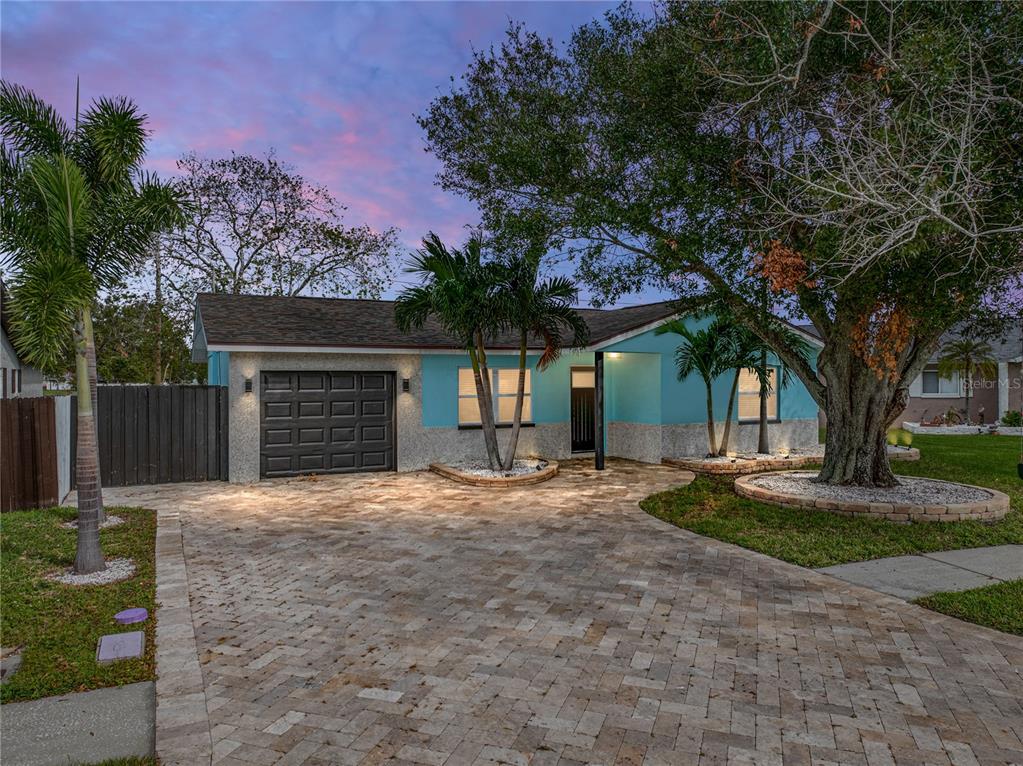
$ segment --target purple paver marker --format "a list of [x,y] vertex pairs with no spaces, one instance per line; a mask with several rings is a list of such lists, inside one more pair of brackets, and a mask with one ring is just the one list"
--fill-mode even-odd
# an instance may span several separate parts
[[148,619],[148,611],[144,608],[130,608],[115,614],[114,619],[120,624],[129,624],[142,622]]

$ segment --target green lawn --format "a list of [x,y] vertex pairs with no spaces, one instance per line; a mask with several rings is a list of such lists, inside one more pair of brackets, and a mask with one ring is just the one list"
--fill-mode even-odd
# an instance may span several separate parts
[[1014,634],[1023,635],[1023,580],[1016,580],[967,591],[940,593],[919,599],[915,602],[927,608],[964,620]]
[[1023,484],[1015,473],[1019,450],[1019,438],[995,436],[914,436],[913,445],[922,451],[919,463],[893,462],[893,469],[900,474],[955,480],[998,489],[1009,494],[1012,510],[1002,521],[990,525],[977,522],[897,524],[890,521],[839,516],[831,513],[777,508],[737,497],[732,490],[734,479],[698,476],[691,485],[648,497],[640,504],[644,510],[658,518],[697,533],[746,547],[797,564],[814,568],[855,561],[914,553],[1014,543],[1023,545]]
[[[56,508],[44,510],[8,512],[0,515],[0,600],[0,639],[4,647],[23,646],[21,668],[2,688],[2,702],[23,701],[53,695],[155,679],[155,513],[140,509],[112,508],[107,510],[126,519],[124,524],[101,531],[101,541],[106,558],[131,557],[138,567],[135,577],[112,585],[80,587],[62,585],[45,579],[46,574],[71,566],[74,557],[76,530],[61,528],[60,523],[75,519],[75,509]],[[140,627],[147,635],[145,657],[101,666],[94,659],[99,636],[129,629],[114,622],[113,615],[126,607],[149,608],[151,618]]]

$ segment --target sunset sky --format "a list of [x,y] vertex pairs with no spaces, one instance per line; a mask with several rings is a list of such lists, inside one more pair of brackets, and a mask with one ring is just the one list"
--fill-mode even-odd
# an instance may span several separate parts
[[[510,20],[520,21],[560,42],[567,39],[573,27],[598,16],[614,3],[302,3],[264,2],[230,3],[26,3],[2,2],[2,70],[3,78],[29,87],[70,118],[74,108],[75,77],[80,75],[83,104],[99,95],[128,95],[148,114],[151,131],[149,169],[172,175],[177,157],[190,149],[207,156],[222,156],[234,151],[261,153],[271,147],[308,178],[328,186],[348,209],[347,223],[400,228],[402,241],[411,247],[431,228],[452,241],[463,239],[464,226],[478,220],[474,206],[434,185],[437,161],[425,152],[422,134],[414,119],[468,65],[473,47],[487,47],[499,41]],[[622,302],[633,303],[658,296],[633,296]]]

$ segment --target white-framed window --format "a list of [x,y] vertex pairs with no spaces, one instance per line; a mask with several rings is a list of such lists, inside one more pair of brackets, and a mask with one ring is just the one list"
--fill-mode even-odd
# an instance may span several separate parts
[[[738,388],[738,417],[740,421],[755,421],[760,419],[760,385],[758,376],[752,370],[740,370]],[[778,367],[768,367],[768,377],[770,381],[770,391],[767,395],[767,415],[769,420],[779,420],[779,399],[777,382],[778,378]]]
[[[515,368],[490,369],[496,423],[509,425],[513,419],[517,391],[519,370]],[[472,368],[458,368],[458,425],[463,426],[481,425],[479,406],[474,376]],[[531,370],[526,369],[523,403],[521,419],[523,423],[532,422],[531,401]]]
[[937,365],[926,367],[920,376],[921,395],[933,397],[957,397],[962,395],[958,373],[954,373],[951,378],[940,377]]

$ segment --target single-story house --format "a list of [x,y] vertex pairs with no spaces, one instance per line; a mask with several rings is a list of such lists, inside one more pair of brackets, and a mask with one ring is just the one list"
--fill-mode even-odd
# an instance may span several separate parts
[[[972,423],[996,423],[1010,410],[1023,410],[1023,322],[1016,322],[1006,330],[1004,335],[989,341],[998,370],[994,377],[979,376],[974,379],[971,393],[969,418]],[[921,374],[910,386],[908,404],[897,422],[927,422],[952,410],[963,412],[967,381],[957,372],[950,377],[942,377],[938,371],[938,362],[945,344],[960,337],[955,330],[944,337],[939,348]]]
[[[234,482],[316,473],[422,469],[434,462],[449,462],[485,456],[475,389],[467,353],[435,321],[407,334],[397,330],[391,301],[201,294],[196,303],[193,360],[208,362],[209,382],[229,387],[229,477]],[[655,463],[666,457],[706,453],[706,388],[697,376],[678,381],[673,356],[681,338],[673,334],[656,335],[654,330],[676,315],[671,303],[663,302],[611,310],[579,309],[590,329],[589,346],[564,352],[560,360],[541,373],[535,367],[540,346],[531,349],[518,454],[560,459],[593,452]],[[817,405],[804,387],[798,382],[772,394],[770,404],[772,448],[789,449],[817,444]],[[501,426],[511,421],[516,387],[517,342],[512,335],[492,339],[488,358],[494,374],[495,414]],[[732,444],[734,450],[755,449],[760,392],[752,375],[742,377]],[[723,422],[731,380],[725,375],[715,383],[716,418]]]
[[10,318],[7,303],[8,293],[0,280],[0,398],[29,397],[38,397],[43,395],[43,375],[40,369],[26,362],[18,353],[14,345]]

